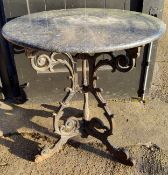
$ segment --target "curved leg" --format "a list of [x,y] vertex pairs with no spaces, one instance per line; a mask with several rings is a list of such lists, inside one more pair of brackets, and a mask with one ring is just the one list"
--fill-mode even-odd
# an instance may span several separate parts
[[102,108],[104,110],[104,114],[108,121],[110,126],[107,131],[106,134],[109,136],[113,134],[113,122],[114,124],[113,118],[114,116],[111,112],[108,106],[106,101],[104,99],[101,94],[102,93],[97,91],[99,90],[95,89],[92,89],[92,93],[97,101],[98,103],[98,107]]
[[106,145],[107,149],[114,158],[121,163],[122,163],[129,166],[134,166],[135,164],[135,160],[131,158],[127,149],[121,148],[116,148],[112,146],[110,142],[106,139],[105,139],[101,142],[105,143],[103,144]]
[[35,161],[37,163],[41,162],[52,156],[57,152],[59,152],[62,148],[63,145],[66,144],[69,138],[68,136],[62,136],[55,144],[50,147],[45,147],[41,152],[41,154],[36,156]]
[[63,110],[69,103],[72,98],[75,94],[74,91],[72,94],[72,92],[67,94],[62,103],[61,103],[57,113],[54,113],[54,123],[55,133],[59,134],[60,135],[60,139],[53,145],[50,147],[45,147],[41,152],[41,154],[36,156],[35,161],[37,163],[42,161],[50,157],[61,150],[63,145],[66,144],[69,139],[76,136],[80,134],[80,129],[81,121],[78,119],[74,117],[69,117],[63,125],[59,125],[59,121],[63,114]]
[[[108,140],[108,136],[110,136],[112,134],[113,130],[113,119],[114,115],[113,115],[108,107],[107,103],[102,96],[101,92],[102,90],[96,87],[96,83],[97,79],[96,70],[95,60],[93,59],[91,60],[90,58],[89,63],[89,72],[90,70],[89,77],[90,78],[89,83],[90,88],[89,90],[94,96],[98,103],[98,107],[102,108],[103,109],[105,113],[104,114],[107,119],[109,123],[110,128],[109,128],[106,126],[104,124],[101,120],[97,118],[93,118],[89,121],[86,121],[86,128],[85,128],[88,134],[100,140],[107,148],[107,149],[114,158],[120,162],[126,165],[132,166],[135,164],[134,160],[131,159],[127,150],[122,148],[117,148],[111,145],[111,144]],[[100,130],[101,128],[101,132]]]
[[[121,163],[131,166],[135,165],[135,161],[130,157],[129,153],[126,149],[122,148],[117,148],[113,146],[112,145],[108,140],[108,135],[106,133],[107,128],[104,125],[101,121],[96,118],[94,118],[89,121],[86,121],[85,126],[86,126],[86,130],[88,134],[96,138],[102,142],[107,148],[107,149],[114,158]],[[98,131],[98,129],[103,129],[106,131],[102,132]]]
[[64,144],[66,144],[69,139],[78,135],[80,135],[81,131],[82,122],[78,118],[72,117],[68,118],[65,122],[64,120],[64,124],[60,124],[60,121],[63,116],[63,111],[69,104],[74,95],[80,90],[78,83],[78,77],[75,59],[68,55],[70,59],[70,63],[65,60],[58,60],[68,68],[70,74],[71,86],[71,87],[66,89],[67,93],[62,102],[61,102],[57,112],[53,113],[53,122],[54,132],[60,136],[60,138],[55,144],[50,147],[45,147],[41,152],[41,154],[36,156],[35,161],[36,162],[40,162],[52,156],[52,155],[60,150]]
[[55,132],[60,135],[60,139],[53,145],[50,147],[44,147],[44,148],[41,152],[41,154],[36,156],[35,158],[35,162],[38,163],[50,157],[61,150],[63,145],[66,144],[69,139],[78,135],[80,135],[80,128],[82,124],[80,120],[74,117],[70,117],[63,125],[59,126],[59,121],[63,114],[63,110],[68,104],[72,98],[72,97],[76,94],[71,92],[67,94],[62,103],[61,103],[57,113],[54,113],[54,124]]

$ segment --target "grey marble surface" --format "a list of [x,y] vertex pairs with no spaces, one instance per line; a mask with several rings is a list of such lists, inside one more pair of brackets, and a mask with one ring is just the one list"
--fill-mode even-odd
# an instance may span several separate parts
[[21,46],[39,49],[43,50],[60,52],[79,53],[92,53],[107,52],[131,48],[143,45],[151,42],[158,39],[166,30],[166,25],[160,20],[154,17],[140,13],[120,10],[108,9],[73,9],[69,10],[57,10],[45,12],[36,13],[20,17],[13,20],[9,22],[3,27],[2,32],[3,36],[9,41],[16,44]]

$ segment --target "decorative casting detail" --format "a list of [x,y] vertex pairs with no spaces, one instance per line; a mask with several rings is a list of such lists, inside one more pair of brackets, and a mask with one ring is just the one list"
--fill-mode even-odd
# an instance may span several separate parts
[[[139,55],[140,48],[133,48],[125,51],[127,55],[122,55],[114,56],[113,53],[104,53],[91,55],[87,54],[76,54],[74,57],[67,53],[57,53],[55,52],[48,55],[46,54],[42,54],[38,51],[34,50],[26,49],[26,54],[28,58],[30,58],[32,66],[36,71],[46,71],[55,72],[55,65],[61,64],[65,66],[68,70],[70,75],[69,79],[71,83],[70,87],[66,88],[67,93],[60,105],[58,109],[53,115],[54,120],[53,122],[54,132],[58,134],[60,138],[52,147],[43,149],[40,155],[37,156],[36,161],[38,162],[43,160],[49,157],[60,150],[65,143],[71,138],[78,135],[82,135],[83,137],[87,137],[90,135],[102,141],[103,144],[105,144],[110,153],[119,161],[125,164],[129,165],[133,165],[134,163],[126,150],[113,147],[109,142],[108,138],[113,132],[113,120],[114,116],[111,112],[106,102],[102,96],[102,89],[97,87],[97,83],[96,83],[98,79],[97,74],[98,69],[104,66],[110,66],[113,73],[117,70],[121,72],[127,72],[132,70],[136,65],[136,60]],[[74,95],[79,92],[82,92],[84,95],[83,118],[81,119],[77,118],[73,116],[69,117],[66,121],[62,119],[64,112],[64,110],[69,104]],[[96,117],[90,119],[89,112],[89,104],[88,95],[89,91],[94,96],[98,103],[98,107],[102,108],[104,111],[104,115],[108,121],[109,126],[105,125],[102,120],[101,120]],[[82,82],[81,87],[78,82],[77,62],[78,58],[82,60]],[[66,57],[64,59],[60,59],[58,55],[63,55]],[[87,77],[87,63],[89,70],[89,77]],[[108,56],[106,59],[102,58],[102,54]]]
[[[51,72],[55,72],[55,66],[57,66],[59,64],[63,64],[69,67],[68,68],[69,70],[70,66],[72,70],[73,68],[73,59],[71,55],[67,53],[56,53],[56,52],[48,54],[42,53],[39,51],[30,49],[26,49],[26,54],[28,58],[30,58],[32,66],[36,71],[41,72],[49,71]],[[114,56],[113,53],[104,53],[96,54],[92,55],[92,56],[88,54],[88,56],[95,58],[96,57],[97,58],[101,56],[102,55],[106,55],[110,56],[111,59],[106,59],[100,60],[98,64],[97,63],[97,68],[100,68],[98,67],[108,65],[111,66],[113,68],[113,72],[117,70],[121,72],[127,72],[131,70],[135,67],[136,67],[136,59],[139,57],[140,53],[140,48],[142,47],[138,47],[136,48],[125,50],[126,54],[121,54],[117,56]],[[59,55],[65,55],[68,59],[69,57],[69,62],[66,62],[68,61],[61,59],[55,57]],[[77,54],[75,57],[82,59],[82,57],[86,55],[87,54]]]

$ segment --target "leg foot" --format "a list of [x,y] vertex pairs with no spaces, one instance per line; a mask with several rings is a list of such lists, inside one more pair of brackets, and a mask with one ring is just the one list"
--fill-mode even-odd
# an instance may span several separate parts
[[[107,149],[114,158],[119,162],[126,165],[131,166],[135,165],[135,161],[132,159],[130,157],[129,153],[126,149],[122,148],[117,148],[111,145],[111,144],[108,140],[109,133],[108,132],[108,128],[105,127],[101,121],[96,118],[92,118],[90,121],[86,121],[85,124],[85,129],[88,135],[90,135],[96,138],[102,142],[106,147]],[[103,129],[104,131],[105,132],[100,132],[99,129]]]
[[129,166],[134,166],[135,164],[135,160],[130,157],[129,153],[126,149],[122,148],[118,148],[113,154],[115,159],[119,161],[119,162]]
[[66,144],[69,138],[70,137],[61,137],[53,146],[49,147],[45,147],[41,152],[41,154],[36,156],[35,158],[35,162],[37,163],[41,162],[54,155],[55,153],[60,151],[61,150],[63,145]]
[[114,158],[121,163],[129,166],[134,166],[135,164],[135,160],[134,160],[131,158],[129,153],[127,149],[121,148],[116,148],[111,145],[108,141],[109,140],[102,140],[105,145],[106,145],[107,149]]

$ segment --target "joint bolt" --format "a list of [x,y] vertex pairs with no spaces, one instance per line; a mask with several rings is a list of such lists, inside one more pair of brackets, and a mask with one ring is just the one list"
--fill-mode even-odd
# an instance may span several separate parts
[[66,92],[70,92],[71,90],[72,89],[68,87],[63,90]]
[[93,76],[94,80],[99,80],[100,79],[99,76],[94,76],[94,78]]
[[71,80],[73,77],[72,76],[68,76],[67,79]]

